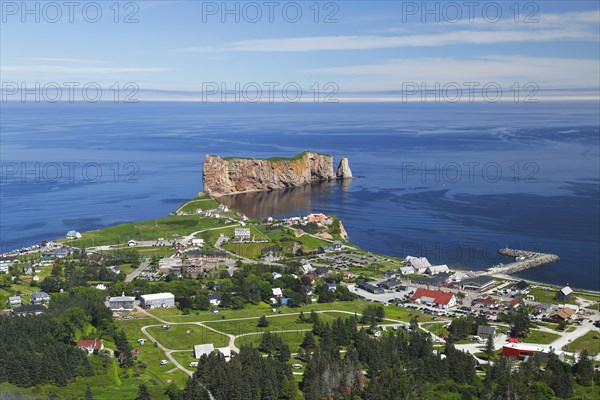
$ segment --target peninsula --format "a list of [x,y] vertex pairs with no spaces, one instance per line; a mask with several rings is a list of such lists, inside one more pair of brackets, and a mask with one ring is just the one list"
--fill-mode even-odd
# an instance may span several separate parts
[[319,154],[311,151],[305,151],[290,158],[275,157],[266,159],[230,157],[224,158],[213,155],[207,155],[204,160],[203,167],[203,184],[205,193],[215,196],[254,191],[266,191],[298,187],[315,182],[351,178],[352,174],[346,157],[342,158],[338,167],[334,172],[332,155]]

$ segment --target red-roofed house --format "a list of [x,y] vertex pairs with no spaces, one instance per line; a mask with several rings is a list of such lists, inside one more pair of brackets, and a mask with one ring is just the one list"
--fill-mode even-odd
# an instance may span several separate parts
[[482,307],[484,306],[489,307],[493,307],[497,306],[497,301],[490,296],[488,295],[480,295],[473,301],[473,305],[476,305]]
[[413,301],[420,302],[429,305],[435,305],[444,308],[448,308],[452,307],[456,305],[456,297],[451,293],[446,293],[438,291],[418,288],[413,295],[412,298]]
[[84,339],[77,341],[77,348],[88,352],[88,354],[93,354],[95,350],[96,351],[99,351],[104,349],[103,341],[99,341],[95,339],[91,340],[82,340]]

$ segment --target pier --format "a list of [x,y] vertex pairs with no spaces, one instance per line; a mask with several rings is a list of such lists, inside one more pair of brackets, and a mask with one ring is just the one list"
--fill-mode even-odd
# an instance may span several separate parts
[[500,265],[489,268],[486,272],[492,274],[510,274],[558,261],[560,258],[558,255],[521,250],[507,248],[503,248],[498,251],[499,254],[511,257],[515,257],[516,261],[505,265]]

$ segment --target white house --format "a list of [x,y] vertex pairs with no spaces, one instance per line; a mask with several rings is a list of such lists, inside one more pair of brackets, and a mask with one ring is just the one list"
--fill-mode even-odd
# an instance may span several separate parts
[[79,239],[82,237],[81,233],[77,231],[72,230],[68,232],[66,236],[67,239]]
[[198,247],[203,247],[204,245],[204,239],[198,238],[193,238],[192,241],[192,245]]
[[211,305],[218,306],[221,304],[222,300],[222,296],[219,294],[209,294],[208,297],[209,302]]
[[425,271],[426,274],[435,275],[442,273],[448,272],[449,270],[448,265],[444,264],[442,265],[429,266]]
[[280,288],[272,288],[272,290],[273,296],[277,297],[281,297],[283,296],[282,289]]
[[0,263],[0,273],[8,273],[9,271],[9,264],[7,263]]
[[202,344],[194,346],[193,354],[196,359],[200,359],[204,355],[208,355],[214,352],[215,350],[221,353],[224,357],[226,361],[229,361],[231,357],[231,351],[229,347],[219,348],[215,349],[214,344],[211,343],[207,344]]
[[427,258],[425,257],[418,257],[408,256],[405,258],[405,262],[404,266],[407,267],[405,266],[413,267],[415,272],[421,274],[425,272],[427,268],[431,266],[431,265]]
[[243,240],[246,239],[250,239],[251,235],[251,231],[250,228],[235,228],[234,231],[234,235],[235,239]]
[[277,272],[272,272],[272,275],[273,279],[278,279],[282,278],[282,274],[281,274]]

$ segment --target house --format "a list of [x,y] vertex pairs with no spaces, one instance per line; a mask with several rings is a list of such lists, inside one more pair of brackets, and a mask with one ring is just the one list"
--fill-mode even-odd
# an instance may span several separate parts
[[354,274],[350,272],[345,271],[344,273],[343,271],[343,278],[346,279],[351,279],[355,278],[355,274]]
[[337,290],[337,285],[334,283],[327,283],[326,286],[329,291],[334,292]]
[[208,300],[211,305],[218,306],[221,304],[223,298],[222,295],[218,294],[209,294],[208,296]]
[[70,253],[70,252],[68,249],[64,248],[59,248],[50,253],[50,256],[53,258],[63,258],[67,257]]
[[440,287],[446,284],[446,282],[449,276],[450,275],[445,273],[441,273],[434,276],[425,278],[426,277],[421,277],[412,279],[412,282],[416,284],[426,285],[429,286]]
[[272,246],[274,247],[268,247],[261,249],[261,255],[264,257],[273,257],[278,256],[281,250],[281,248],[277,246]]
[[304,275],[305,279],[306,277],[307,279],[311,284],[316,278],[315,274],[311,273],[308,273]]
[[464,279],[460,282],[460,286],[462,290],[481,291],[495,283],[494,279],[488,276],[483,276],[476,276],[478,277]]
[[530,289],[530,285],[525,281],[521,280],[509,288],[509,292],[513,295],[524,294],[528,293]]
[[274,279],[278,279],[282,278],[283,275],[277,272],[272,272],[272,274],[271,274],[273,278]]
[[224,204],[220,204],[217,208],[217,211],[220,212],[229,212],[229,208],[225,205]]
[[290,299],[289,298],[285,298],[283,297],[279,299],[279,302],[281,306],[287,306]]
[[113,273],[117,275],[121,273],[121,271],[118,267],[114,266],[109,266],[105,268]]
[[432,290],[418,288],[412,296],[412,300],[418,302],[423,303],[429,305],[433,305],[444,308],[448,308],[452,307],[456,305],[456,298],[453,293],[448,293]]
[[193,238],[191,242],[193,246],[199,247],[203,247],[204,245],[204,239],[200,238]]
[[125,296],[124,293],[120,296],[112,297],[109,298],[109,308],[113,311],[131,311],[134,309],[134,305],[135,297]]
[[209,343],[210,344],[205,344],[195,345],[193,349],[193,355],[196,359],[200,359],[204,355],[208,355],[216,351],[220,352],[224,357],[227,362],[231,357],[231,351],[229,347],[221,348],[215,348],[213,344]]
[[399,273],[403,275],[407,275],[410,274],[415,273],[415,269],[411,266],[404,266],[399,268],[398,269]]
[[22,300],[20,296],[10,296],[7,301],[7,305],[12,307],[15,306],[19,306],[22,304]]
[[396,288],[401,285],[402,282],[399,280],[395,278],[392,278],[380,283],[378,286],[384,289],[391,290]]
[[251,235],[251,231],[250,228],[235,228],[234,231],[234,235],[235,239],[240,240],[250,239]]
[[20,306],[11,311],[11,315],[15,316],[38,315],[43,313],[47,311],[46,307],[40,304],[27,304]]
[[170,308],[175,306],[175,298],[173,294],[168,292],[164,292],[166,293],[146,294],[140,296],[140,307],[145,309],[166,308]]
[[521,303],[521,298],[517,297],[516,297],[512,299],[507,303],[508,308],[512,308],[516,309],[516,308],[520,307]]
[[73,230],[69,230],[66,236],[67,239],[75,240],[73,239],[80,239],[82,236],[80,232]]
[[312,286],[307,285],[303,285],[302,288],[303,293],[307,294],[308,295],[312,294],[312,290],[313,290]]
[[34,272],[32,267],[30,266],[24,266],[22,270],[23,274],[30,275]]
[[448,266],[445,264],[442,265],[430,266],[426,268],[425,273],[426,274],[432,275],[436,275],[440,273],[447,273],[449,270]]
[[282,289],[280,288],[272,288],[272,292],[273,296],[277,297],[281,297],[283,296]]
[[494,326],[480,325],[478,325],[477,334],[477,336],[483,339],[488,339],[488,337],[490,337],[494,338],[496,333],[496,329],[498,329]]
[[310,263],[303,263],[300,267],[303,273],[310,273],[313,269]]
[[0,273],[8,273],[9,271],[9,264],[7,263],[0,263]]
[[333,251],[337,251],[342,250],[342,248],[343,246],[341,241],[337,240],[336,240],[334,241],[333,241],[331,246],[330,247]]
[[32,304],[44,304],[50,302],[50,297],[47,293],[43,292],[33,292],[31,296],[31,300]]
[[356,287],[374,294],[381,294],[385,293],[383,289],[374,285],[370,283],[364,282],[357,282]]
[[563,352],[553,348],[536,344],[518,343],[508,343],[502,347],[502,353],[505,357],[517,360],[521,360],[534,355],[542,362],[546,361],[551,353],[556,354],[562,360],[564,356]]
[[77,341],[76,345],[78,349],[83,350],[88,352],[88,356],[94,353],[94,351],[98,352],[104,349],[103,341],[99,341],[95,339],[91,340],[85,340],[84,339]]
[[564,307],[551,314],[550,317],[551,318],[560,320],[565,321],[571,318],[576,312],[577,311],[573,309],[568,307]]
[[314,272],[317,276],[321,276],[326,275],[329,273],[329,268],[327,267],[317,267],[314,271]]
[[569,286],[565,286],[565,287],[561,289],[556,293],[555,297],[557,300],[566,301],[570,301],[572,297],[573,293],[573,291]]
[[457,271],[449,277],[448,280],[449,283],[454,283],[462,281],[463,279],[474,278],[478,276],[478,275],[471,271],[466,272],[462,271]]
[[321,213],[317,213],[319,214],[309,214],[305,217],[306,221],[310,223],[315,222],[323,222],[327,220],[329,218],[328,217]]
[[488,307],[492,308],[497,307],[497,301],[490,296],[485,294],[477,297],[472,303],[472,305],[482,307]]
[[431,265],[426,257],[419,257],[407,256],[404,261],[404,267],[412,267],[415,273],[423,274],[426,270]]

